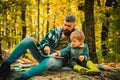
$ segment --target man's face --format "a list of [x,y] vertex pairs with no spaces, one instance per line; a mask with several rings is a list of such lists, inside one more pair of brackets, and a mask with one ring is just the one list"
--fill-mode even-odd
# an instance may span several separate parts
[[64,24],[63,31],[65,35],[65,36],[69,36],[73,30],[76,25],[75,26],[75,22],[68,22],[64,21]]

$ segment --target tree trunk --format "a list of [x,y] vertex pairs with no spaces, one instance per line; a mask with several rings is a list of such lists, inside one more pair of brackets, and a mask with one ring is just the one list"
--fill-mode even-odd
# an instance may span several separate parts
[[26,35],[26,30],[25,17],[25,11],[26,5],[23,5],[22,8],[22,24],[23,22],[22,31],[22,39],[24,39]]
[[94,15],[93,10],[94,12],[93,8],[94,10],[94,0],[85,0],[84,10],[85,16],[85,20],[83,24],[83,30],[85,34],[86,37],[85,42],[88,44],[89,48],[90,59],[94,62],[97,63],[98,62],[96,54],[96,50],[95,39],[95,35],[94,22]]
[[39,15],[40,11],[39,13],[40,9],[39,8],[40,0],[38,0],[38,42],[40,39],[40,31],[39,27],[40,29],[39,24],[40,18],[39,20]]
[[48,33],[49,29],[49,0],[47,2],[47,12],[48,16],[47,25],[46,33]]
[[107,55],[108,51],[106,43],[107,38],[108,40],[108,35],[109,29],[108,31],[109,27],[109,24],[108,19],[106,24],[104,23],[103,22],[102,27],[101,38],[101,42],[102,52],[102,56],[106,57],[105,56]]
[[0,22],[0,61],[2,61],[2,51],[1,42],[2,44],[1,40],[2,41],[1,37],[2,39],[2,33],[1,28],[2,24]]
[[[2,61],[2,47],[1,47],[1,39],[0,39],[0,62]],[[1,37],[0,37],[1,38]]]
[[[26,5],[22,5],[22,26],[23,24],[22,29],[22,38],[23,40],[26,36],[26,26],[25,19],[25,15]],[[23,55],[24,58],[25,56],[26,51]]]

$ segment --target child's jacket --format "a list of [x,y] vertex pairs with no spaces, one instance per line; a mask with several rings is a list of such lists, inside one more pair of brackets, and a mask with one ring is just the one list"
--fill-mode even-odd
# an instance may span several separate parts
[[[70,63],[75,64],[76,64],[76,61],[79,62],[78,58],[81,54],[82,55],[85,57],[85,61],[84,59],[85,63],[88,59],[89,57],[89,51],[88,47],[86,43],[84,43],[82,47],[80,47],[82,46],[73,48],[72,49],[71,44],[72,43],[68,44],[69,45],[65,48],[61,50],[60,49],[61,56],[63,56],[67,54],[68,55],[69,53],[69,57],[70,59],[69,64],[72,64]],[[72,63],[72,61],[73,61],[73,62]],[[74,63],[74,61],[75,61],[75,62]]]

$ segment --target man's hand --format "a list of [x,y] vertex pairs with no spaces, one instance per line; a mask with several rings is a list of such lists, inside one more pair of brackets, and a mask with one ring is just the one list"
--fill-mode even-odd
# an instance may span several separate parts
[[49,46],[45,46],[44,48],[44,52],[49,55],[50,55],[50,47]]
[[79,56],[79,60],[82,62],[83,61],[85,57],[83,56]]

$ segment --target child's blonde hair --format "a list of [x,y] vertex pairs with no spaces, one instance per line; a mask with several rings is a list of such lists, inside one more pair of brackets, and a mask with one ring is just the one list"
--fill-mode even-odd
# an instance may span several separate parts
[[70,36],[71,41],[73,38],[79,39],[77,40],[81,41],[84,41],[85,37],[83,31],[81,30],[75,30],[77,31],[73,31]]

